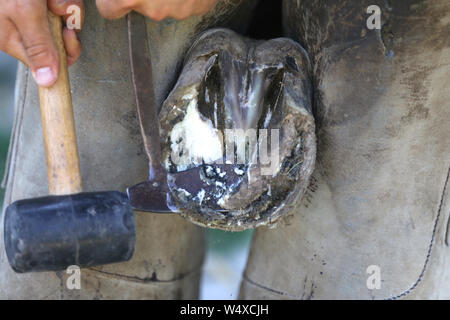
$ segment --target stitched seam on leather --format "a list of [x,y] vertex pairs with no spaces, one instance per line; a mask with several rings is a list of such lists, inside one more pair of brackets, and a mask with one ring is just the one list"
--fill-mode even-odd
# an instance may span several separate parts
[[[445,233],[444,238],[444,242],[447,247],[449,246],[450,228],[450,213],[448,217],[447,216],[447,221]],[[450,170],[449,168],[449,173],[447,177],[446,185],[444,189],[443,196],[447,193],[446,188],[447,184],[450,179]],[[440,210],[442,206],[443,197],[441,200],[441,203]]]
[[412,292],[420,284],[427,269],[429,261],[432,251],[435,240],[436,232],[443,205],[444,199],[446,192],[450,176],[450,169],[449,167],[447,174],[446,180],[444,186],[439,205],[437,215],[434,226],[431,240],[425,261],[423,268],[418,278],[414,284],[407,290],[400,294],[386,299],[389,300],[395,300],[404,297]]
[[447,223],[445,235],[444,240],[445,238],[445,244],[448,248],[449,244],[450,230],[450,214],[448,218],[447,216]]
[[246,281],[255,286],[268,291],[275,294],[288,297],[299,300],[299,298],[291,295],[285,292],[280,291],[276,289],[273,289],[269,287],[258,283],[252,280],[244,273],[243,276],[243,280]]
[[193,274],[198,273],[199,273],[201,269],[202,268],[198,267],[193,270],[189,271],[185,273],[182,273],[177,276],[173,278],[168,280],[164,280],[154,279],[153,277],[149,278],[142,278],[135,276],[131,276],[113,273],[100,270],[92,268],[89,268],[90,271],[114,278],[132,282],[144,283],[171,283],[183,280]]

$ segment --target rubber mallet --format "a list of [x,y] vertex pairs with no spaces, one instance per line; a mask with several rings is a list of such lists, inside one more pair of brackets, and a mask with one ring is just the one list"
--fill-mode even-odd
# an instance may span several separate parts
[[10,265],[16,272],[53,271],[62,270],[72,265],[87,267],[130,260],[133,255],[136,237],[134,215],[127,196],[120,192],[81,193],[82,189],[80,168],[65,50],[62,38],[62,22],[60,17],[49,13],[49,24],[59,54],[60,68],[57,82],[51,88],[39,88],[39,94],[50,196],[33,199],[20,200],[10,205],[5,212],[4,229],[5,248]]

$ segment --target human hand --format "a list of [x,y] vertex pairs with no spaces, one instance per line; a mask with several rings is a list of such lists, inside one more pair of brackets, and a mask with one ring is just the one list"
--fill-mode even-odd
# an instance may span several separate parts
[[[67,13],[68,6],[75,5],[80,9],[80,29],[83,21],[84,11],[83,0],[0,0],[0,50],[20,60],[30,68],[35,79],[38,85],[45,87],[53,85],[57,78],[59,71],[59,58],[49,28],[47,14],[49,9],[55,14],[63,17],[65,21],[71,17],[71,13]],[[63,38],[67,54],[67,59],[68,65],[72,65],[79,57],[81,53],[81,44],[74,30],[64,27],[63,32]]]
[[108,19],[114,19],[122,17],[133,10],[149,17],[154,20],[159,21],[165,18],[170,17],[179,20],[187,18],[191,16],[205,14],[214,7],[218,0],[96,0],[96,2],[98,9],[103,16]]

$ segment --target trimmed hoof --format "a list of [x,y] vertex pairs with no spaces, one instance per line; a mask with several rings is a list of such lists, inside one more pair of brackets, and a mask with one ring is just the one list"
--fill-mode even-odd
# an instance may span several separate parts
[[171,184],[172,199],[185,217],[199,225],[227,230],[241,230],[274,223],[281,216],[303,195],[314,167],[316,149],[314,121],[311,110],[312,92],[309,60],[306,53],[300,45],[290,39],[282,38],[265,41],[257,41],[246,38],[226,29],[212,29],[202,34],[188,52],[183,69],[176,85],[164,103],[160,113],[161,137],[164,164],[170,174],[196,168],[207,187],[193,194],[178,184]]

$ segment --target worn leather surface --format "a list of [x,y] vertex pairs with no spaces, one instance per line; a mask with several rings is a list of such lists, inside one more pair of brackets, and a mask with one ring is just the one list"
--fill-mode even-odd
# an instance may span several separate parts
[[[449,188],[450,147],[450,3],[446,0],[365,1],[356,0],[286,0],[284,4],[284,20],[286,33],[301,43],[310,53],[315,69],[315,114],[318,142],[316,169],[307,196],[277,229],[257,229],[241,289],[241,298],[308,299],[343,299],[450,298],[450,261],[449,234],[450,193]],[[383,28],[379,31],[366,29],[367,7],[375,3],[381,8]],[[365,270],[371,265],[379,265],[381,273],[381,289],[369,290],[366,283],[370,275]]]
[[[106,21],[98,15],[94,2],[86,2],[87,8],[86,23],[81,36],[84,49],[80,61],[70,69],[70,76],[82,170],[85,191],[116,190],[124,191],[127,187],[148,178],[147,174],[148,168],[143,148],[136,116],[133,90],[131,86],[126,21],[122,19],[115,21]],[[3,246],[3,234],[0,234],[0,299],[102,299],[151,299],[196,298],[204,248],[203,230],[174,215],[161,215],[136,212],[137,240],[135,255],[129,262],[81,270],[81,290],[68,290],[65,283],[68,276],[65,272],[16,275],[8,265]],[[7,188],[5,205],[19,199],[47,195],[46,171],[37,94],[37,89],[28,71],[21,65],[18,75],[16,102],[16,116],[11,147],[9,169],[6,181]],[[158,23],[148,20],[149,43],[151,48],[156,96],[159,103],[165,98],[175,79],[185,51],[196,34],[212,26],[226,26],[230,24],[239,30],[248,19],[243,17],[250,12],[254,1],[220,1],[212,13],[202,17],[194,17],[181,22],[166,20]]]

